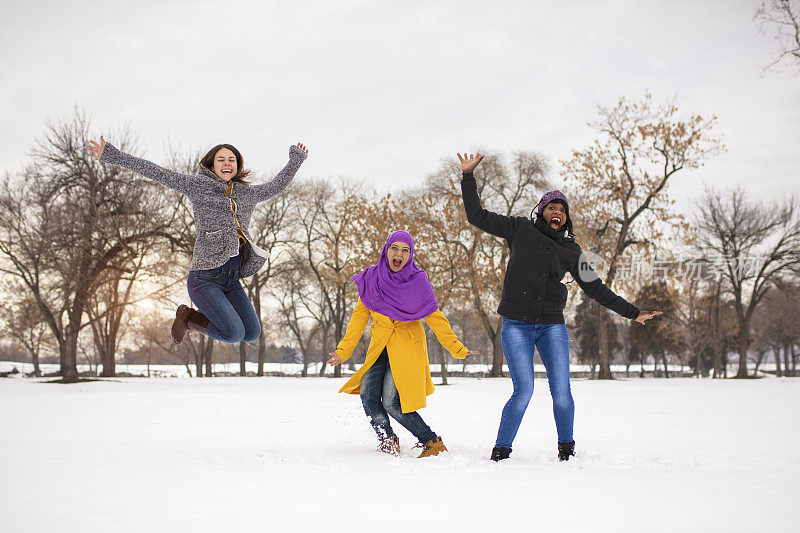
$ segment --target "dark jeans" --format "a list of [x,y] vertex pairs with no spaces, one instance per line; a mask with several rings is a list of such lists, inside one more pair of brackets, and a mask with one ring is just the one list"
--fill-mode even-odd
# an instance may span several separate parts
[[240,256],[235,256],[222,266],[207,270],[190,271],[187,283],[190,298],[197,307],[210,321],[208,332],[211,338],[229,343],[236,343],[242,341],[253,341],[259,337],[261,330],[260,322],[250,301],[239,281]]
[[374,364],[362,377],[360,385],[360,394],[363,406],[372,426],[381,440],[395,435],[389,420],[388,414],[415,436],[421,444],[427,442],[437,437],[417,412],[402,413],[399,394],[393,379],[386,347],[382,352]]
[[511,448],[524,414],[532,397],[534,386],[534,349],[538,350],[547,372],[553,404],[553,409],[559,442],[565,443],[573,441],[574,406],[569,377],[569,340],[565,324],[529,324],[522,321],[512,320],[504,317],[502,323],[501,338],[502,346],[513,384],[513,393],[503,410],[495,446]]

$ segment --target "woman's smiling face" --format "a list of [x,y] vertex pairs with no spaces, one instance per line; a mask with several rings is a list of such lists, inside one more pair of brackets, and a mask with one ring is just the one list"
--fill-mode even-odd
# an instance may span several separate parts
[[560,229],[566,222],[567,218],[566,207],[560,202],[550,202],[544,207],[542,214],[546,223],[552,228],[556,230]]
[[213,170],[215,174],[223,180],[228,181],[236,175],[238,171],[237,164],[237,160],[235,154],[230,150],[226,148],[220,148],[214,156],[214,165]]
[[398,241],[389,245],[387,252],[387,257],[390,269],[394,272],[397,272],[403,268],[410,258],[411,249],[409,245],[402,241]]

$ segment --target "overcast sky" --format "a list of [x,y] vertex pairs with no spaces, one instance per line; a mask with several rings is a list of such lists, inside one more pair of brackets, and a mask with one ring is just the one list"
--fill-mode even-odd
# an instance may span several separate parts
[[237,145],[249,167],[264,171],[282,167],[290,144],[301,140],[312,149],[301,176],[366,178],[381,191],[419,182],[438,167],[440,158],[481,145],[504,153],[517,149],[536,150],[549,157],[552,181],[560,183],[558,161],[596,136],[587,123],[596,117],[598,105],[612,105],[622,96],[638,99],[649,89],[658,103],[672,97],[683,113],[717,114],[727,150],[700,170],[678,174],[670,190],[682,203],[702,191],[703,182],[719,186],[743,184],[762,198],[800,191],[796,161],[800,145],[800,77],[787,70],[760,75],[777,51],[775,40],[761,34],[752,17],[759,2],[748,0],[694,1],[501,1],[480,2],[298,1],[32,1],[4,5],[0,28],[5,71],[0,91],[3,127],[0,131],[0,169],[13,172],[23,166],[34,139],[42,134],[46,119],[68,118],[76,106],[90,113],[95,131],[113,142],[113,130],[126,123],[139,133],[147,158],[163,162],[168,145],[201,150],[223,141]]

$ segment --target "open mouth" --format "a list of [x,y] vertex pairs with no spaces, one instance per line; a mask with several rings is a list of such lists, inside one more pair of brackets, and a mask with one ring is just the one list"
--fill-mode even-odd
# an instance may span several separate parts
[[550,225],[556,228],[560,227],[561,223],[561,221],[560,217],[556,216],[555,216],[551,218]]
[[398,259],[393,259],[392,262],[392,266],[399,269],[402,264],[402,261]]

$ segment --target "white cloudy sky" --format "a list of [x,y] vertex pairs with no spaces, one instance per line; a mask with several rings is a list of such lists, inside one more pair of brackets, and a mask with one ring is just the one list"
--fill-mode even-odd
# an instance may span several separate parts
[[671,188],[677,199],[687,199],[700,191],[703,182],[719,185],[743,184],[764,198],[798,191],[797,155],[800,137],[800,77],[787,70],[760,76],[777,47],[752,19],[757,0],[683,1],[403,1],[197,1],[141,0],[137,2],[32,0],[4,6],[0,34],[5,70],[0,91],[3,127],[0,131],[0,171],[20,169],[35,138],[41,134],[45,120],[68,117],[76,106],[89,112],[98,135],[126,123],[139,133],[148,158],[163,161],[167,144],[202,150],[221,141],[238,145],[249,166],[262,171],[281,167],[289,144],[302,140],[313,150],[302,171],[305,176],[346,176],[371,180],[381,191],[418,181],[436,168],[441,157],[479,145],[502,151],[530,149],[544,153],[553,163],[552,179],[558,183],[558,161],[594,138],[587,123],[595,117],[597,105],[611,105],[621,96],[638,98],[649,89],[659,102],[674,97],[682,111],[717,115],[728,150],[699,171],[678,176]]

